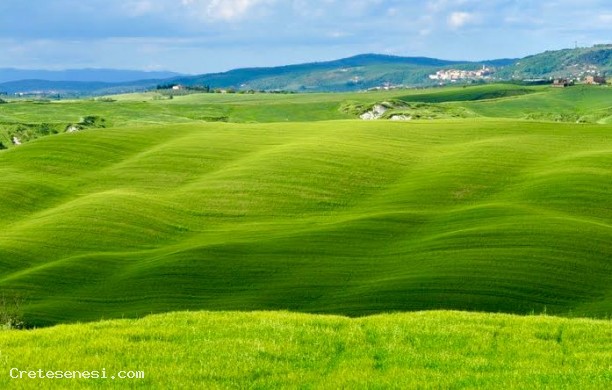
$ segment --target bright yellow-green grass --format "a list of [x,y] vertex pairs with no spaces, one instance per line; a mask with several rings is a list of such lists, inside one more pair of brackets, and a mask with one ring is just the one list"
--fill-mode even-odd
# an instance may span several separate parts
[[[612,380],[612,326],[609,321],[532,316],[522,317],[508,315],[435,311],[404,314],[389,314],[353,319],[345,317],[265,312],[176,313],[152,316],[136,320],[119,320],[60,326],[29,331],[0,331],[0,387],[7,389],[56,389],[119,388],[164,389],[285,388],[339,389],[344,388],[441,389],[608,389]],[[51,375],[73,376],[81,379],[47,378]],[[119,379],[128,376],[138,375],[140,379]],[[82,375],[106,377],[82,379]]]
[[140,316],[153,312],[189,309],[236,310],[281,310],[358,315],[391,311],[446,309],[520,313],[542,312],[607,317],[612,313],[612,208],[612,126],[473,119],[469,120],[406,123],[349,121],[252,124],[199,123],[102,129],[46,137],[0,153],[0,216],[0,290],[26,297],[25,316],[30,324],[41,325],[80,320]]

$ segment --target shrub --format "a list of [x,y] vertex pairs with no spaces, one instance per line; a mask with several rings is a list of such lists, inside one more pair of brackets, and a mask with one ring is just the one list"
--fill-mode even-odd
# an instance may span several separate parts
[[25,328],[25,324],[22,312],[22,306],[24,302],[23,298],[16,294],[10,296],[3,292],[0,296],[0,328],[9,329],[21,329]]
[[42,135],[46,135],[53,134],[57,133],[57,130],[54,129],[53,126],[47,123],[42,123],[37,126],[38,133]]
[[86,116],[80,120],[82,121],[78,124],[84,127],[93,128],[102,128],[107,127],[106,121],[107,120],[99,116],[95,116],[91,115],[93,116]]

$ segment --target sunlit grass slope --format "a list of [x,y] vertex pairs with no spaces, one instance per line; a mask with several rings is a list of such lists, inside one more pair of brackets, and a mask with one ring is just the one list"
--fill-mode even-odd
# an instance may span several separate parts
[[296,95],[260,94],[251,95],[225,94],[198,94],[183,96],[178,96],[171,100],[155,100],[160,95],[153,93],[112,97],[115,102],[85,100],[59,101],[36,103],[24,101],[16,101],[9,104],[0,105],[0,131],[4,124],[19,123],[44,123],[63,124],[76,123],[85,116],[94,115],[105,118],[110,126],[117,126],[174,123],[189,123],[206,121],[237,122],[241,123],[248,122],[306,121],[340,119],[347,119],[351,117],[338,110],[341,102],[348,97],[366,100],[385,98],[390,93],[354,94],[302,94]]
[[446,102],[459,101],[463,102],[468,101],[475,101],[495,99],[526,95],[531,93],[547,91],[550,87],[530,87],[511,84],[486,84],[482,85],[438,88],[436,89],[425,89],[400,97],[401,100],[409,102],[441,103]]
[[[0,331],[0,386],[7,389],[16,388],[143,388],[383,388],[406,389],[463,388],[528,389],[607,389],[612,381],[612,326],[609,321],[532,316],[522,317],[497,314],[463,313],[438,311],[375,316],[356,319],[342,317],[268,312],[243,313],[229,312],[176,313],[152,316],[136,320],[119,320],[61,326],[31,331]],[[97,371],[107,379],[12,379],[9,375],[11,368],[38,371]],[[139,371],[144,373],[144,379],[118,379],[121,371]]]
[[612,127],[603,125],[572,125],[483,120],[414,123],[344,121],[290,124],[191,124],[105,129],[46,137],[0,153],[0,216],[0,290],[27,296],[26,318],[32,325],[127,316],[185,309],[241,310],[268,309],[360,315],[388,311],[451,309],[520,313],[539,312],[607,317],[612,311],[612,180]]
[[342,109],[350,102],[367,106],[386,101],[424,102],[468,112],[474,116],[572,122],[612,123],[612,88],[593,86],[576,86],[559,90],[548,86],[529,87],[506,84],[493,84],[464,87],[452,87],[418,90],[397,90],[360,93],[274,94],[194,94],[161,100],[158,93],[135,94],[114,96],[108,101],[83,100],[51,102],[37,102],[17,101],[0,105],[0,142],[10,147],[12,130],[20,124],[30,125],[45,124],[62,131],[70,124],[77,123],[87,116],[96,116],[105,119],[107,127],[164,124],[214,122],[256,123],[273,122],[301,122],[357,118],[356,113],[351,114]]
[[550,88],[541,89],[539,93],[517,96],[512,98],[484,101],[462,102],[461,105],[483,116],[531,119],[552,121],[612,123],[612,88],[597,86],[576,85],[572,87],[562,89]]
[[568,88],[560,89],[547,86],[529,87],[507,84],[494,84],[465,87],[453,87],[415,91],[403,96],[399,96],[395,98],[408,102],[420,102],[440,104],[444,107],[452,107],[465,109],[477,116],[499,118],[511,118],[546,121],[569,122],[612,123],[612,89],[608,87],[598,86],[576,85]]

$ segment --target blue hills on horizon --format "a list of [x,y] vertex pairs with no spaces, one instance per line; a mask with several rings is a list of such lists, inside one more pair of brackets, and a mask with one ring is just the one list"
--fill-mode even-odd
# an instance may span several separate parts
[[161,84],[181,84],[187,86],[207,86],[211,88],[226,88],[238,90],[278,90],[302,92],[334,92],[363,90],[383,85],[426,86],[435,83],[427,77],[438,70],[454,68],[464,70],[474,70],[484,66],[495,68],[496,80],[567,77],[573,72],[596,69],[603,74],[612,72],[612,45],[596,45],[592,47],[548,51],[518,59],[511,58],[477,61],[454,61],[423,57],[406,57],[376,54],[362,54],[337,60],[270,67],[255,67],[234,69],[224,72],[195,75],[183,75],[171,72],[150,72],[130,70],[102,69],[80,69],[60,71],[0,69],[0,92],[11,94],[22,92],[63,93],[78,95],[100,95],[112,93],[139,92],[152,89]]

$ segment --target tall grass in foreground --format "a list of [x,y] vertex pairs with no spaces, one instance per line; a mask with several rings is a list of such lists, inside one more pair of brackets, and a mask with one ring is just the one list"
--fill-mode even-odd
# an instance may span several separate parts
[[[38,330],[0,332],[0,388],[143,388],[183,389],[196,388],[347,388],[448,389],[475,388],[518,389],[607,389],[612,382],[612,325],[609,321],[532,316],[522,317],[507,315],[436,311],[387,315],[350,319],[345,317],[296,314],[284,312],[205,312],[156,315],[136,320],[117,320],[86,324],[64,325]],[[12,367],[22,370],[105,370],[108,379],[11,379],[9,373]],[[124,370],[144,371],[144,379],[109,379],[112,375]]]

